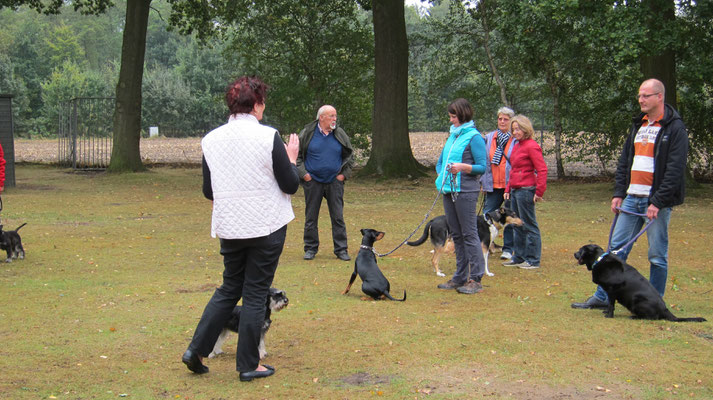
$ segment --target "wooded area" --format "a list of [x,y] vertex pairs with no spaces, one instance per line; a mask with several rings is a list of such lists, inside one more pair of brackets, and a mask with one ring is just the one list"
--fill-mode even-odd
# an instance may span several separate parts
[[[423,7],[402,7],[402,0],[280,0],[195,2],[184,0],[125,1],[89,0],[66,2],[59,0],[32,1],[0,0],[0,93],[14,94],[16,134],[25,137],[44,137],[56,134],[58,109],[63,101],[80,96],[116,96],[114,147],[115,170],[141,170],[138,142],[149,126],[159,126],[162,135],[201,135],[226,121],[223,89],[231,79],[242,74],[258,74],[271,85],[264,122],[286,133],[297,131],[313,118],[319,104],[332,103],[339,111],[340,123],[360,149],[374,146],[366,171],[384,176],[411,176],[417,171],[408,144],[408,131],[447,131],[446,105],[456,97],[466,97],[474,105],[476,126],[482,131],[494,128],[496,109],[505,104],[531,117],[537,128],[554,132],[558,176],[564,176],[564,164],[573,160],[605,164],[616,156],[632,116],[639,110],[635,95],[641,79],[656,76],[667,85],[667,102],[676,105],[688,127],[691,144],[690,167],[698,175],[711,175],[708,159],[713,152],[713,45],[713,3],[688,0],[587,1],[547,0],[524,2],[516,0],[422,1]],[[561,156],[563,147],[578,149],[571,158]],[[408,61],[401,52],[407,45]]]

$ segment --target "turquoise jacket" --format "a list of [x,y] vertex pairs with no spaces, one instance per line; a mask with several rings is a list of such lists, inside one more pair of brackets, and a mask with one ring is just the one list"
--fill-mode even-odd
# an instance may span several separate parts
[[[469,121],[457,127],[451,126],[450,131],[450,135],[437,162],[436,169],[438,176],[435,182],[436,188],[443,193],[462,192],[475,192],[480,190],[479,177],[485,172],[486,158],[486,154],[485,143],[479,131],[476,129],[473,121]],[[451,183],[451,173],[447,170],[447,166],[452,163],[464,163],[472,165],[472,170],[470,174],[460,173],[457,174],[453,183]],[[446,179],[445,186],[442,182]]]

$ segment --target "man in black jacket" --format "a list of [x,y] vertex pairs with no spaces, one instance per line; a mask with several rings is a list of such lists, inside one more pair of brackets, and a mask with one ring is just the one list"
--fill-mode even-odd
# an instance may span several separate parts
[[[650,79],[642,82],[637,96],[642,113],[634,118],[632,127],[619,159],[616,172],[614,193],[611,204],[611,209],[616,215],[620,212],[618,208],[627,211],[646,215],[646,218],[624,213],[619,216],[612,236],[610,245],[612,250],[617,250],[638,234],[645,222],[653,221],[646,232],[649,244],[648,257],[650,264],[650,282],[663,298],[666,286],[668,263],[668,228],[672,207],[683,203],[685,194],[685,171],[687,162],[688,140],[686,128],[680,116],[674,108],[664,102],[665,90],[663,83],[655,79]],[[582,303],[572,303],[572,308],[606,308],[608,303],[607,295],[602,288],[598,287],[594,295]],[[616,254],[625,261],[631,249],[631,244]]]
[[344,181],[350,177],[353,164],[353,150],[348,136],[342,128],[337,126],[337,111],[332,105],[324,105],[319,109],[316,120],[306,125],[300,133],[300,149],[297,161],[297,167],[305,195],[304,260],[313,260],[319,248],[318,221],[322,199],[326,198],[331,221],[334,253],[340,260],[347,261],[351,259],[348,253],[346,225],[343,216]]

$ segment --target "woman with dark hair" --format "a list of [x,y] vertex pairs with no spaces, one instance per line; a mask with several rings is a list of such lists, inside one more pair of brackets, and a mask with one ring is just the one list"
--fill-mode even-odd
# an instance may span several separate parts
[[273,367],[259,364],[258,346],[265,315],[266,300],[285,241],[287,223],[294,219],[290,195],[295,193],[299,186],[296,162],[300,143],[296,134],[290,135],[288,144],[284,144],[275,129],[258,123],[263,117],[267,87],[259,78],[243,76],[230,85],[226,94],[226,102],[231,114],[228,122],[207,134],[201,142],[203,153],[203,194],[213,202],[211,236],[220,238],[220,252],[224,261],[223,283],[215,292],[206,306],[190,344],[182,358],[189,370],[199,374],[208,372],[208,368],[202,362],[202,358],[209,354],[237,302],[243,299],[239,327],[239,336],[236,355],[236,365],[241,382],[272,375],[276,371]]
[[510,261],[504,263],[503,265],[517,267],[524,269],[536,269],[540,267],[541,247],[541,236],[535,213],[535,204],[541,200],[546,188],[547,173],[548,169],[543,157],[542,150],[533,138],[534,130],[531,122],[525,115],[517,115],[511,119],[511,132],[517,141],[510,160],[512,167],[509,180],[505,190],[504,199],[509,200],[512,210],[523,220],[523,226],[514,226],[514,235],[513,242],[514,252]]
[[450,135],[443,149],[436,166],[437,173],[436,188],[444,194],[443,204],[448,225],[455,245],[456,261],[456,270],[452,278],[445,283],[437,285],[441,289],[456,289],[459,293],[472,294],[482,291],[481,279],[485,271],[483,254],[477,231],[477,205],[480,186],[479,177],[485,172],[486,156],[484,140],[472,121],[473,113],[472,107],[466,99],[458,98],[447,107],[451,124]]

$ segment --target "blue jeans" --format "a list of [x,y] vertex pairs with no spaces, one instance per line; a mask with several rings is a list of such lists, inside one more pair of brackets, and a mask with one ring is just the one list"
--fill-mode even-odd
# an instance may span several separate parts
[[[672,208],[668,207],[660,209],[657,217],[649,227],[646,232],[649,245],[648,252],[648,257],[650,264],[650,282],[663,298],[667,279],[668,257],[668,229]],[[613,232],[610,246],[612,250],[617,250],[638,234],[646,222],[648,222],[648,218],[624,213],[622,212],[619,216]],[[628,211],[642,214],[646,214],[649,203],[648,197],[640,197],[628,196],[623,200],[621,208]],[[607,293],[599,286],[594,295],[601,300],[608,301]],[[617,253],[622,260],[626,261],[633,245],[633,244]]]
[[[505,208],[510,208],[510,201],[504,201],[504,193],[505,189],[500,189],[494,188],[492,192],[486,192],[483,209],[483,215],[498,209],[504,204]],[[503,234],[503,246],[502,251],[505,252],[513,253],[513,228],[511,225],[507,225],[504,229]]]
[[514,252],[512,262],[520,263],[525,261],[534,266],[540,266],[541,250],[541,237],[539,227],[536,220],[534,199],[535,189],[530,189],[520,188],[511,190],[510,194],[512,210],[523,220],[523,226],[514,226]]

